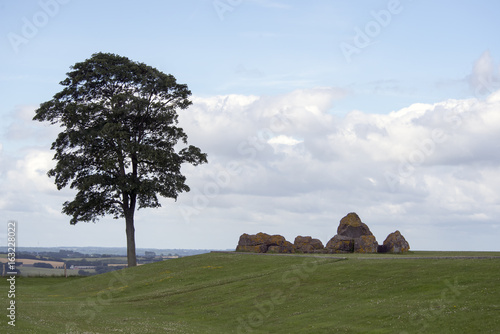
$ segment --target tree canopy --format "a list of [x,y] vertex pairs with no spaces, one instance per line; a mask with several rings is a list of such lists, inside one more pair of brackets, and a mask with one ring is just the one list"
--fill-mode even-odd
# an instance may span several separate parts
[[[177,110],[187,109],[192,102],[188,98],[191,94],[186,84],[178,84],[175,78],[143,63],[134,62],[125,57],[107,53],[95,53],[90,59],[73,65],[65,80],[60,83],[64,88],[49,101],[42,103],[36,111],[35,120],[59,124],[63,129],[50,148],[55,151],[56,166],[47,173],[54,178],[59,190],[68,186],[77,190],[75,198],[63,204],[63,212],[72,217],[70,223],[97,221],[101,217],[109,214],[116,218],[124,217],[126,221],[129,266],[136,264],[133,220],[135,209],[161,207],[158,196],[177,199],[178,194],[190,190],[185,177],[181,173],[181,165],[186,162],[195,165],[207,163],[207,156],[197,147],[188,144],[186,133],[179,127]],[[133,259],[131,259],[131,246],[133,246]],[[179,143],[185,147],[178,150]]]

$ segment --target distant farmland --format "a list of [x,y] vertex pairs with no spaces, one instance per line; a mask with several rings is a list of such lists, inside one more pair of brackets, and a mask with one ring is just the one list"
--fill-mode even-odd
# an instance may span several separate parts
[[[37,259],[28,259],[16,258],[16,262],[22,262],[24,266],[25,265],[32,265],[35,263],[43,263],[50,264],[55,268],[62,267],[64,266],[64,262],[54,261],[49,261]],[[7,258],[3,257],[1,258],[0,259],[0,263],[6,263],[8,262]],[[21,269],[22,267],[18,268]]]

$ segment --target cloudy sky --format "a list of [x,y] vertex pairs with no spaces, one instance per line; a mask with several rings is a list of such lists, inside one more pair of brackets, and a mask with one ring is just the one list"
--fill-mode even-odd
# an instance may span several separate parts
[[89,58],[94,52],[111,52],[151,65],[187,84],[192,92],[193,106],[180,114],[180,125],[186,130],[191,143],[208,153],[209,165],[183,168],[192,192],[181,194],[177,202],[165,199],[162,208],[137,211],[136,218],[137,247],[234,249],[241,234],[263,232],[283,235],[292,242],[296,235],[310,235],[326,242],[335,235],[339,220],[349,212],[357,212],[381,244],[389,233],[399,229],[415,250],[499,250],[500,220],[500,46],[498,40],[500,3],[496,1],[418,1],[402,0],[366,1],[197,0],[183,1],[102,1],[52,0],[28,1],[0,0],[0,216],[5,228],[0,227],[0,244],[6,244],[7,220],[19,221],[18,246],[126,246],[124,221],[104,218],[95,224],[69,225],[69,218],[60,213],[62,203],[75,195],[71,190],[58,191],[46,173],[54,164],[50,147],[60,128],[32,121],[35,109],[63,88],[59,85],[71,65]]

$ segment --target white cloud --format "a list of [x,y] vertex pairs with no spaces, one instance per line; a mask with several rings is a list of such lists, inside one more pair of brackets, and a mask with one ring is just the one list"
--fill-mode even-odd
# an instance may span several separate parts
[[[272,229],[277,226],[293,233],[306,230],[318,232],[317,225],[332,232],[341,217],[351,211],[359,212],[367,223],[372,222],[374,229],[389,233],[396,229],[406,230],[419,248],[433,248],[419,234],[419,224],[436,224],[437,228],[467,229],[471,221],[483,220],[495,226],[494,216],[498,214],[496,188],[500,181],[500,158],[492,152],[498,152],[500,139],[499,92],[484,99],[449,100],[433,104],[415,104],[387,114],[368,114],[356,110],[341,118],[332,116],[329,111],[339,92],[321,90],[297,91],[282,96],[255,99],[246,105],[247,126],[239,126],[245,119],[223,112],[224,116],[239,119],[233,126],[247,130],[245,135],[233,137],[231,159],[238,162],[241,169],[239,174],[233,175],[228,185],[220,186],[219,195],[207,200],[206,207],[218,206],[222,209],[225,203],[238,210],[252,213],[246,220],[235,222],[242,225],[241,231],[251,233]],[[203,149],[221,164],[204,167],[213,175],[225,164],[216,146],[202,145]],[[189,177],[198,189],[198,200],[204,196],[203,185],[211,179],[201,177],[195,168]],[[285,121],[267,135],[265,129],[276,115],[282,115]],[[457,240],[449,238],[438,247],[460,248]],[[181,201],[183,205],[194,205],[192,194],[186,194]],[[284,221],[284,213],[295,212],[293,221]],[[222,141],[227,133],[216,130],[217,138]],[[237,147],[245,142],[247,151],[238,152]],[[205,219],[203,207],[199,207],[199,220]],[[308,221],[309,216],[321,217],[313,224]],[[386,235],[376,235],[381,243]],[[257,218],[260,213],[265,214],[266,219]],[[232,99],[245,99],[233,95]]]
[[298,140],[292,137],[283,135],[279,135],[268,140],[268,144],[275,145],[286,145],[291,146],[296,145],[304,141],[302,140]]
[[470,87],[477,96],[493,93],[498,87],[500,82],[499,69],[495,66],[494,61],[489,51],[485,51],[476,61],[473,67],[472,72],[468,79]]
[[[208,153],[209,164],[196,167],[187,165],[183,169],[192,192],[179,195],[178,201],[164,200],[162,209],[138,211],[138,239],[153,247],[228,248],[235,247],[239,234],[263,232],[284,234],[291,242],[296,235],[311,235],[319,238],[325,243],[334,235],[340,219],[349,212],[356,211],[381,243],[390,232],[399,228],[414,249],[495,249],[494,234],[488,231],[498,229],[500,176],[500,91],[482,99],[448,100],[433,104],[417,103],[387,114],[375,114],[353,111],[343,117],[333,116],[330,111],[335,102],[346,94],[343,90],[332,88],[307,89],[276,96],[254,96],[232,95],[193,98],[194,105],[180,114],[180,124],[189,136],[189,141]],[[1,209],[36,221],[54,218],[67,224],[67,217],[55,215],[64,200],[71,200],[71,192],[58,192],[45,173],[53,164],[52,153],[47,147],[21,150],[19,157],[2,166],[4,191],[0,196]],[[87,244],[93,229],[77,227],[66,232],[72,236],[77,231],[89,231],[79,237]],[[469,236],[483,243],[464,246]],[[31,235],[31,245],[37,236]],[[120,222],[115,227],[121,231]]]
[[54,167],[53,154],[52,152],[43,150],[31,150],[25,154],[23,159],[18,160],[15,165],[15,169],[12,169],[7,172],[7,179],[10,184],[15,185],[15,189],[18,190],[42,192],[50,192],[54,190],[54,184],[52,180],[47,177],[47,171]]

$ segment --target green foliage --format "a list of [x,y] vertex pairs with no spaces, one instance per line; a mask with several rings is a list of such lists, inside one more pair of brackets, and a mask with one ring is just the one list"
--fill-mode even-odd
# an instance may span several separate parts
[[46,268],[52,269],[54,268],[52,264],[49,263],[37,262],[33,264],[33,267]]
[[33,120],[46,121],[62,126],[63,130],[52,145],[58,165],[47,173],[54,178],[58,189],[68,186],[78,191],[74,199],[63,204],[63,212],[72,216],[71,223],[94,221],[108,213],[117,218],[133,213],[138,203],[138,208],[160,207],[157,195],[175,199],[180,192],[190,191],[180,170],[183,163],[199,164],[207,162],[206,156],[198,147],[188,146],[176,152],[174,148],[179,141],[187,146],[187,136],[178,125],[177,109],[185,109],[192,103],[188,98],[191,94],[186,85],[178,84],[175,78],[142,63],[132,62],[127,58],[112,54],[97,53],[84,62],[76,63],[61,84],[65,87],[53,99],[40,105]]
[[82,269],[81,268],[78,272],[78,275],[83,276],[87,276],[91,275],[91,273]]

